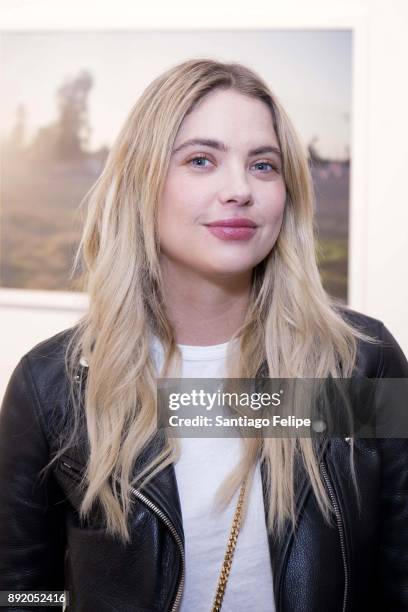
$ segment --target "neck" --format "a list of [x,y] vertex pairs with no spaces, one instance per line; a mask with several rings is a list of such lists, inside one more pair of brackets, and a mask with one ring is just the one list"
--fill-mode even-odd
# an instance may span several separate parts
[[248,308],[251,286],[252,272],[226,277],[212,277],[201,275],[194,271],[167,266],[162,266],[163,289],[167,315],[174,329],[177,343],[181,344],[205,346],[227,342],[243,323]]

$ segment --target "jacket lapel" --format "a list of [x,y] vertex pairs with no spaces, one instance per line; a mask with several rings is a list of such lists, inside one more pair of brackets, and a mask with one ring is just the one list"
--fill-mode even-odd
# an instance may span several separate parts
[[[143,492],[162,510],[172,522],[184,543],[184,536],[181,507],[174,465],[172,462],[157,475],[143,488]],[[289,521],[286,522],[282,537],[278,538],[273,534],[269,534],[268,538],[277,612],[279,612],[279,601],[281,587],[283,580],[287,558],[291,547],[294,535]],[[298,518],[301,514],[311,489],[311,484],[299,455],[295,456],[294,477],[295,511]],[[321,439],[314,439],[317,457],[319,461],[324,455],[329,438],[322,437]],[[141,461],[144,463],[152,457],[157,447],[151,444],[141,456]],[[260,463],[264,502],[266,499],[266,474],[264,462]],[[265,517],[267,522],[267,507],[265,502]]]
[[[173,461],[152,478],[141,490],[172,522],[184,545],[184,533],[183,528],[181,506],[174,465]],[[164,429],[158,430],[155,437],[141,454],[135,464],[134,470],[134,474],[137,474],[141,466],[144,466],[151,461],[164,446]]]
[[[287,520],[280,539],[277,535],[268,533],[268,538],[273,580],[275,604],[277,612],[280,612],[280,596],[287,559],[291,547],[294,536],[290,520]],[[294,480],[295,512],[297,521],[302,512],[311,488],[311,484],[305,469],[303,463],[298,455],[296,455],[294,466]],[[266,481],[266,468],[263,460],[260,465],[264,500],[265,504],[265,519],[267,525],[268,515]],[[315,439],[316,451],[318,459],[321,459],[327,447],[328,439],[323,437],[322,439]]]
[[[184,545],[184,534],[182,522],[181,506],[175,472],[174,464],[170,463],[167,467],[154,476],[141,490],[170,520],[176,529]],[[164,429],[158,429],[154,437],[143,450],[137,459],[132,471],[132,479],[135,478],[142,468],[152,461],[155,456],[163,449],[165,441]],[[84,471],[87,463],[90,451],[86,433],[86,427],[80,430],[80,434],[76,444],[65,456],[75,462],[80,472]],[[87,366],[81,363],[82,367],[81,369],[82,373],[78,381],[81,385],[82,402],[84,402],[84,392],[87,375]],[[138,489],[137,482],[135,488]]]

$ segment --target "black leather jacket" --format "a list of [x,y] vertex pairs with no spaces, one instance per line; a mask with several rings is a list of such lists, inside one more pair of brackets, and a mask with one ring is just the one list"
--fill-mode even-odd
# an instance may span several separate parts
[[[68,452],[46,479],[39,481],[37,474],[56,449],[56,433],[52,426],[55,410],[63,414],[69,404],[62,352],[70,332],[70,328],[36,345],[18,362],[7,387],[0,414],[0,590],[68,590],[70,598],[68,612],[170,612],[178,609],[184,582],[184,541],[181,509],[173,463],[151,481],[142,493],[134,489],[135,503],[131,518],[131,543],[126,546],[105,534],[97,517],[85,526],[80,523],[78,513],[81,495],[75,483],[86,462],[86,447],[80,444]],[[323,476],[336,511],[333,528],[324,522],[303,469],[297,465],[295,490],[297,510],[301,517],[294,537],[288,529],[281,541],[269,535],[276,612],[408,612],[408,439],[357,439],[355,461],[361,496],[361,514],[357,508],[349,471],[348,442],[341,437],[327,440],[320,463]],[[349,310],[347,316],[364,330],[381,338],[383,346],[360,343],[356,371],[367,377],[408,378],[408,363],[395,339],[379,320]],[[139,458],[142,463],[148,459],[148,450]],[[10,610],[34,609],[21,606]]]

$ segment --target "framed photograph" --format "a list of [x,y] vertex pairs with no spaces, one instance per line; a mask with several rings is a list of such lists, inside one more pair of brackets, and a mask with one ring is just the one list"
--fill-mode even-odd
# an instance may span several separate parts
[[326,291],[345,302],[349,302],[352,243],[352,217],[353,175],[357,135],[351,128],[358,123],[353,65],[355,61],[357,23],[336,27],[225,29],[202,29],[199,38],[193,29],[171,30],[136,29],[122,30],[10,30],[1,32],[1,83],[3,91],[0,120],[1,131],[0,276],[0,303],[47,303],[58,308],[82,303],[81,278],[70,274],[74,255],[79,242],[84,212],[84,197],[100,174],[115,135],[144,87],[165,68],[189,57],[207,57],[243,63],[258,71],[285,106],[309,153],[316,196],[316,213],[319,265]]

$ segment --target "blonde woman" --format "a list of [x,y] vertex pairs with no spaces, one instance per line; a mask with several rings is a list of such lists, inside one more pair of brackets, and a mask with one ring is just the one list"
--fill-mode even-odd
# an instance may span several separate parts
[[86,271],[84,289],[90,296],[89,308],[78,324],[34,346],[18,363],[9,381],[0,415],[0,591],[69,591],[69,612],[198,612],[208,610],[278,612],[404,611],[408,609],[408,440],[331,438],[319,446],[310,437],[174,438],[156,428],[156,386],[158,377],[203,378],[408,378],[408,364],[396,340],[380,321],[340,306],[324,292],[315,261],[313,192],[307,156],[282,105],[263,80],[246,66],[195,58],[170,68],[147,87],[128,117],[110,153],[105,168],[86,198],[88,209],[79,251]]

